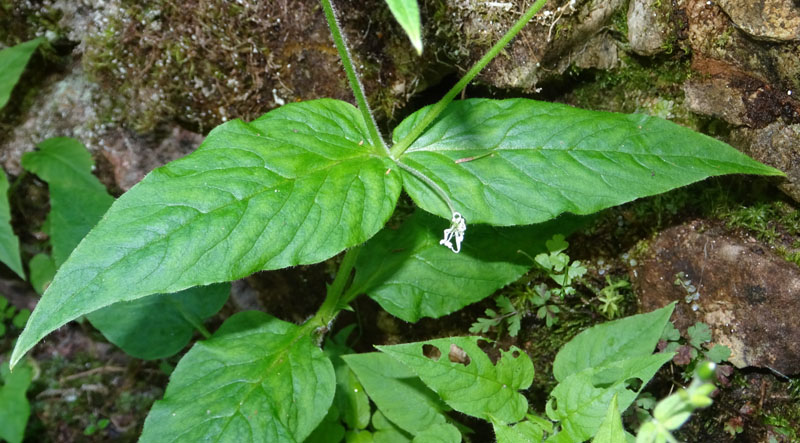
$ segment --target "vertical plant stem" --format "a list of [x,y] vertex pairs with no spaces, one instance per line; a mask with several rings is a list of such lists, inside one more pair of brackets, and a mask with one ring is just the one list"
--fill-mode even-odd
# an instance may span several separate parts
[[343,258],[333,282],[328,288],[325,300],[313,318],[307,323],[315,328],[327,326],[333,320],[340,310],[344,308],[346,304],[342,298],[345,287],[348,283],[357,258],[362,246],[357,246],[348,250]]
[[331,0],[320,0],[334,41],[342,62],[348,80],[355,97],[359,109],[364,119],[368,129],[372,145],[378,147],[382,147],[388,154],[389,150],[382,138],[379,131],[366,98],[363,87],[357,75],[344,37]]
[[502,50],[520,31],[543,6],[547,0],[537,0],[491,49],[460,79],[458,83],[449,90],[441,100],[434,104],[420,122],[401,140],[390,149],[391,158],[398,159],[434,120],[443,112],[446,107],[467,85],[486,65],[499,54]]

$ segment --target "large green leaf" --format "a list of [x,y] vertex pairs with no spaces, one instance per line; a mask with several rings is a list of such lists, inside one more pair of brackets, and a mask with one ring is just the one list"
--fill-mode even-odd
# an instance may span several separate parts
[[443,229],[448,227],[447,221],[418,210],[398,229],[385,229],[369,240],[359,255],[356,265],[357,272],[351,291],[368,294],[388,312],[408,322],[415,322],[424,317],[438,318],[487,297],[500,288],[516,280],[534,265],[530,258],[546,250],[544,242],[556,233],[568,234],[584,221],[578,217],[563,217],[551,222],[532,226],[501,228],[478,225],[470,226],[461,253],[455,254],[439,244]]
[[84,145],[72,138],[58,137],[45,140],[38,145],[40,150],[24,154],[21,161],[23,168],[34,173],[48,183],[51,209],[48,218],[49,231],[52,248],[52,256],[57,267],[64,263],[70,254],[111,205],[114,200],[108,193],[104,186],[92,173],[94,165],[91,155]]
[[358,378],[369,396],[384,416],[401,428],[414,435],[418,434],[437,424],[443,424],[447,422],[444,412],[449,409],[437,396],[426,387],[413,371],[390,356],[382,353],[349,354],[342,357]]
[[560,422],[561,430],[555,435],[547,439],[548,443],[568,443],[581,442],[593,437],[603,423],[608,411],[608,406],[616,395],[618,403],[618,413],[624,412],[636,398],[640,392],[662,365],[671,360],[674,354],[670,353],[661,353],[642,357],[638,357],[612,362],[602,367],[590,368],[571,374],[558,384],[551,394],[551,398],[546,407],[547,414],[550,419]]
[[37,48],[45,39],[38,38],[33,40],[11,47],[0,50],[0,110],[6,105],[10,97],[11,92],[21,76],[30,58]]
[[4,263],[13,271],[23,279],[25,279],[25,275],[22,266],[19,247],[19,241],[10,223],[11,217],[8,193],[9,183],[6,175],[4,171],[0,170],[0,262]]
[[157,169],[119,198],[63,265],[38,304],[12,355],[12,364],[45,335],[70,320],[119,301],[136,299],[147,295],[176,292],[190,287],[233,280],[257,271],[322,261],[373,236],[383,225],[393,210],[401,187],[399,174],[387,172],[393,164],[382,151],[367,144],[368,134],[362,117],[352,105],[334,100],[320,100],[283,106],[248,124],[235,119],[214,129],[195,153]]
[[423,50],[423,45],[421,37],[421,20],[417,0],[385,0],[395,18],[401,26],[408,36],[417,53],[421,54]]
[[193,336],[195,329],[201,326],[203,320],[217,313],[226,302],[230,293],[230,283],[223,283],[206,286],[196,287],[172,294],[160,294],[127,302],[119,302],[88,314],[87,318],[108,340],[121,348],[128,354],[141,359],[155,359],[168,357],[182,350]]
[[613,362],[635,357],[643,357],[652,354],[671,315],[674,308],[674,303],[649,313],[636,315],[617,320],[596,325],[580,333],[567,343],[557,354],[553,364],[553,372],[555,379],[562,383],[568,376],[589,368],[597,368]]
[[219,441],[243,443],[252,442],[302,442],[324,418],[333,400],[335,385],[335,377],[331,362],[313,342],[309,334],[300,327],[281,321],[261,312],[249,311],[235,314],[225,322],[211,339],[197,343],[181,360],[172,375],[163,400],[157,401],[148,415],[140,442]]
[[[534,369],[529,357],[521,350],[513,346],[507,351],[500,351],[501,356],[495,365],[478,345],[478,340],[486,340],[480,337],[451,337],[414,343],[386,346],[378,346],[378,349],[399,361],[413,370],[425,384],[435,392],[450,406],[457,411],[476,417],[501,423],[513,423],[522,419],[528,408],[527,400],[518,391],[529,387],[533,380]],[[438,351],[438,355],[426,355],[425,351],[428,347],[435,353],[434,348]]]
[[[399,159],[426,175],[445,190],[468,223],[486,223],[494,225],[523,225],[549,220],[564,212],[587,214],[641,197],[653,195],[715,175],[738,173],[781,175],[779,171],[756,162],[722,142],[658,118],[638,114],[628,115],[576,109],[565,105],[522,99],[497,100],[471,99],[451,103],[437,120],[414,142]],[[423,209],[449,219],[452,214],[438,195],[413,175],[403,171],[404,188]],[[394,133],[394,140],[402,139],[430,108],[424,108],[404,120]]]
[[0,401],[0,440],[5,440],[11,443],[21,443],[30,413],[30,405],[27,399],[26,392],[31,383],[33,376],[33,369],[26,364],[19,365],[13,372],[9,371],[8,362],[3,362],[0,366]]

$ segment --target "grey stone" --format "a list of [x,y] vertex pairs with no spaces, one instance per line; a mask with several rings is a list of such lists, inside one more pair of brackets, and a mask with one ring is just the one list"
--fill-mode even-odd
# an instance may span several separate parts
[[[713,342],[731,347],[730,362],[740,368],[752,366],[772,369],[788,375],[800,372],[800,297],[800,268],[773,253],[769,247],[751,238],[733,238],[719,226],[704,221],[695,221],[665,230],[652,241],[648,253],[631,272],[635,289],[639,295],[643,311],[650,311],[675,301],[677,305],[673,317],[676,327],[683,331],[698,321],[706,323],[713,331]],[[687,290],[673,282],[681,271],[701,295],[695,300],[687,301]]]
[[660,8],[661,3],[667,4],[658,0],[632,0],[629,5],[627,15],[628,39],[631,50],[638,54],[648,56],[656,54],[663,51],[668,39],[670,31],[667,20],[664,13]]

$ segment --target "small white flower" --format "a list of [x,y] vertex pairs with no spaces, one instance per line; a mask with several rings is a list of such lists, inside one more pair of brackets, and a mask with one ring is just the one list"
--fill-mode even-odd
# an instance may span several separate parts
[[[446,246],[455,253],[459,253],[466,229],[466,222],[459,212],[454,212],[452,216],[450,227],[444,230],[444,238],[440,240],[440,244]],[[455,239],[455,248],[451,240]]]

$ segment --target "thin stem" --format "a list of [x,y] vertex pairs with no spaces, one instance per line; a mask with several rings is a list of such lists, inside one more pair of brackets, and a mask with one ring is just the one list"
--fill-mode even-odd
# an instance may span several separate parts
[[363,87],[357,75],[344,37],[331,0],[320,0],[334,41],[342,62],[348,80],[355,97],[359,109],[365,121],[371,140],[372,146],[381,147],[389,154],[389,150],[380,134],[365,95]]
[[487,64],[493,60],[502,50],[520,31],[544,5],[547,0],[537,0],[509,30],[465,75],[460,81],[447,92],[443,98],[432,107],[418,124],[401,140],[390,149],[391,158],[398,159],[422,133],[444,110],[447,106]]
[[454,206],[449,196],[439,185],[419,171],[408,165],[403,163],[399,160],[396,160],[396,163],[400,168],[405,170],[413,175],[422,181],[438,195],[444,202],[447,205],[451,215],[456,213]]
[[346,285],[348,283],[357,258],[362,246],[356,246],[347,251],[339,267],[339,269],[333,282],[328,288],[325,300],[315,315],[307,324],[315,328],[326,327],[346,305],[343,301],[342,295]]

